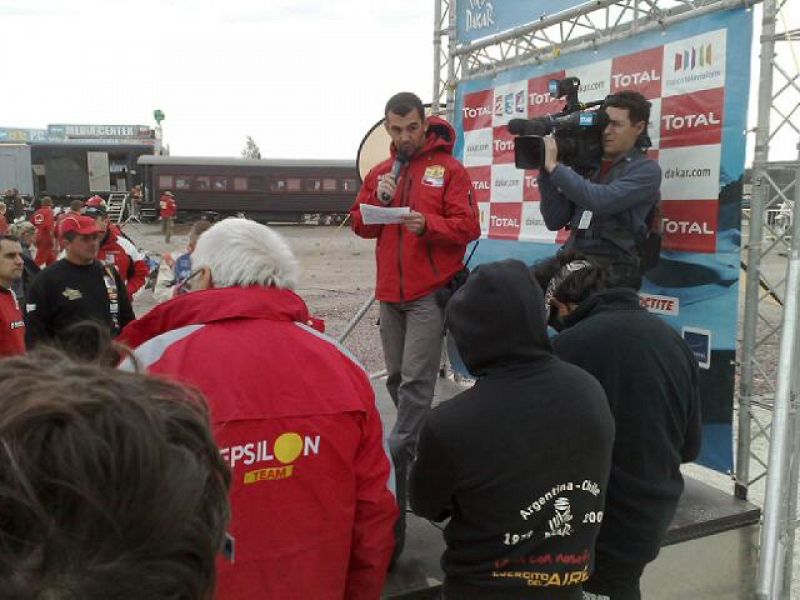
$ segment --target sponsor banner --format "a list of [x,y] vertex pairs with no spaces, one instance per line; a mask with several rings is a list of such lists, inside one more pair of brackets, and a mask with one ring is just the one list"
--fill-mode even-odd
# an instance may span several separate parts
[[677,297],[664,296],[655,294],[640,293],[640,304],[650,312],[656,314],[675,316],[680,315],[680,299]]
[[661,97],[662,76],[663,68],[663,47],[658,47],[633,54],[617,57],[612,60],[611,81],[611,94],[624,90],[636,90],[650,100]]
[[719,192],[721,152],[721,145],[696,146],[691,148],[666,148],[659,151],[658,159],[662,169],[662,180],[661,191],[662,201],[704,199],[717,199]]
[[[700,377],[704,425],[704,441],[700,462],[724,472],[732,467],[731,427],[738,302],[741,189],[744,171],[746,114],[753,15],[740,8],[694,17],[669,28],[598,46],[596,50],[570,53],[539,64],[508,69],[489,77],[461,83],[456,92],[457,138],[455,152],[472,170],[484,167],[473,175],[478,183],[483,216],[482,231],[485,238],[476,251],[472,264],[512,257],[531,263],[552,256],[568,238],[569,231],[548,232],[540,213],[541,192],[536,184],[535,171],[516,171],[513,164],[513,139],[503,127],[525,107],[527,119],[561,112],[565,101],[549,98],[548,80],[572,75],[581,78],[580,102],[603,100],[607,94],[634,88],[651,101],[649,157],[659,162],[663,173],[661,192],[662,257],[658,265],[646,274],[641,291],[644,305],[698,347],[695,352],[705,365]],[[486,134],[491,133],[491,153],[486,152]],[[479,132],[484,130],[481,147],[475,144]],[[487,101],[491,107],[491,125],[486,116]]]
[[487,166],[491,164],[493,159],[493,130],[489,128],[464,132],[464,141],[463,164],[466,166]]
[[579,6],[586,2],[575,0],[550,0],[545,4],[539,3],[535,5],[523,0],[459,0],[456,9],[456,39],[458,44],[464,44],[539,20],[543,17],[555,14]]
[[483,91],[466,95],[464,101],[464,106],[462,110],[462,119],[464,131],[469,131],[482,128],[491,127],[493,114],[493,94],[491,90],[485,90]]
[[492,204],[499,203],[521,203],[523,194],[524,171],[516,168],[513,164],[508,165],[499,165],[492,167],[491,200]]
[[707,144],[717,144],[721,142],[725,91],[724,87],[694,92],[689,94],[664,98],[661,105],[661,113],[660,148],[695,146]]
[[517,81],[510,84],[498,86],[494,88],[493,115],[493,125],[496,127],[503,125],[507,125],[510,120],[518,118],[526,118],[527,112],[527,81]]
[[492,203],[491,206],[489,228],[489,237],[493,239],[506,239],[517,240],[520,234],[522,213],[522,205],[519,203]]
[[674,42],[665,44],[663,53],[664,57],[662,97],[685,94],[724,86],[726,77],[726,49],[727,37],[725,29],[716,30]]
[[128,138],[146,138],[151,137],[151,131],[149,126],[143,125],[110,125],[88,124],[84,125],[78,124],[57,124],[59,125],[48,125],[48,131],[51,136],[55,138],[64,138],[71,139],[90,138],[94,139],[103,138],[113,138],[117,139]]
[[533,78],[528,81],[528,118],[533,118],[547,115],[557,113],[562,110],[565,100],[552,97],[549,92],[549,82],[552,80],[560,80],[566,77],[565,72],[561,70],[542,76]]
[[473,198],[476,203],[488,203],[490,199],[491,182],[492,178],[492,168],[489,166],[484,166],[480,167],[466,167],[472,182]]
[[14,143],[37,142],[46,141],[48,137],[48,130],[38,129],[4,128],[0,128],[0,143]]
[[493,164],[513,164],[514,160],[515,136],[510,133],[506,126],[502,126],[493,128],[493,137],[492,148]]
[[716,251],[717,237],[717,222],[719,210],[718,200],[687,200],[663,202],[661,206],[662,220],[662,245],[664,249],[691,252],[701,252],[712,253]]
[[539,189],[537,178],[538,174],[538,170],[526,170],[524,173],[523,196],[523,201],[537,201],[541,200],[541,195]]
[[525,202],[522,206],[522,218],[520,236],[520,240],[550,243],[555,242],[556,232],[549,231],[546,226],[540,211],[540,202]]

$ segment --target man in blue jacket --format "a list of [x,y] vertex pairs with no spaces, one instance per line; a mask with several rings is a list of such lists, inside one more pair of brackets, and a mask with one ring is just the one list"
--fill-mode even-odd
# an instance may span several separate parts
[[548,229],[555,231],[567,226],[571,235],[562,250],[576,250],[609,267],[616,284],[638,289],[641,284],[642,262],[642,246],[647,236],[651,212],[660,200],[661,170],[658,163],[648,158],[644,150],[650,145],[647,130],[650,115],[650,103],[637,91],[621,91],[607,98],[603,106],[609,119],[603,133],[603,156],[599,166],[588,180],[559,161],[556,140],[550,136],[545,138],[545,162],[538,178],[541,195],[541,212]]

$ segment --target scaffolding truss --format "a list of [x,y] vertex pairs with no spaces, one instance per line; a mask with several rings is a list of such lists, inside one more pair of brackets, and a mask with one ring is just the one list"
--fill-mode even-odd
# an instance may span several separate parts
[[[800,469],[800,423],[796,423],[796,404],[800,387],[800,350],[795,353],[797,315],[784,315],[788,290],[794,294],[798,282],[790,280],[787,257],[797,257],[796,272],[800,273],[800,247],[793,245],[791,235],[800,216],[800,161],[770,164],[770,144],[788,132],[795,143],[800,139],[800,77],[795,55],[780,50],[787,43],[800,40],[800,30],[789,29],[781,15],[788,12],[789,0],[763,0],[759,96],[750,208],[743,211],[743,268],[745,272],[742,336],[739,355],[739,387],[735,404],[738,419],[734,494],[747,499],[753,486],[764,485],[772,478],[772,506],[769,500],[765,506],[765,519],[779,524],[769,532],[765,526],[762,549],[771,548],[768,556],[762,552],[758,594],[764,598],[788,598],[791,579],[794,533],[797,526],[798,470]],[[531,23],[463,45],[456,44],[456,0],[435,0],[433,112],[445,112],[453,123],[455,90],[458,83],[495,74],[509,68],[542,63],[570,52],[589,49],[716,11],[754,4],[746,0],[597,0],[551,16],[531,15]],[[773,218],[781,207],[795,206],[790,228]],[[775,174],[782,170],[794,170],[796,177],[787,182]],[[777,396],[783,397],[780,418],[773,419]],[[780,448],[771,442],[776,425],[781,431]],[[765,567],[764,558],[773,562]]]

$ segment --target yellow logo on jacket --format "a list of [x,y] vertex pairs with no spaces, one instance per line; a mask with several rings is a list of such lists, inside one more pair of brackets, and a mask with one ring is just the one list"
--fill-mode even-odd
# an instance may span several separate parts
[[432,165],[427,167],[424,173],[422,181],[423,184],[434,187],[441,187],[444,185],[445,167],[441,165]]
[[[283,466],[269,467],[264,467],[246,471],[243,475],[243,484],[248,485],[263,481],[271,481],[291,478],[295,473],[295,467],[294,463],[300,456],[319,455],[320,436],[302,436],[294,432],[287,432],[278,436],[272,444],[267,440],[260,440],[220,449],[224,460],[234,469],[237,463],[241,463],[246,466],[254,465],[258,463],[269,463],[277,460]],[[270,453],[270,444],[272,448]]]
[[66,299],[71,301],[83,298],[82,297],[82,293],[78,290],[70,288],[65,288],[62,293],[62,294]]

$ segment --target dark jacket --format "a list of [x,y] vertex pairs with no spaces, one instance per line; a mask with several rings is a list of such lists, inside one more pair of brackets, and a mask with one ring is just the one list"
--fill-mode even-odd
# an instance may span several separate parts
[[616,423],[614,455],[603,523],[597,545],[599,570],[607,565],[619,574],[628,569],[633,574],[656,557],[683,490],[680,464],[695,459],[699,453],[701,442],[700,406],[698,397],[696,360],[680,336],[667,324],[641,307],[635,290],[619,288],[598,293],[585,300],[564,322],[566,329],[553,340],[556,355],[588,371],[603,385]]
[[[574,249],[590,255],[607,256],[625,253],[638,255],[637,240],[640,244],[648,228],[646,220],[651,210],[660,200],[661,169],[657,162],[650,159],[639,148],[634,148],[614,161],[603,182],[595,181],[597,172],[590,181],[561,163],[549,174],[542,168],[538,177],[541,198],[540,209],[546,225],[550,230],[557,230],[569,225],[570,235],[564,249]],[[592,211],[592,217],[588,230],[579,227],[583,211]]]
[[422,429],[410,480],[411,507],[417,515],[436,520],[452,517],[444,530],[447,548],[441,561],[446,575],[445,592],[448,599],[501,598],[580,598],[580,585],[588,576],[602,513],[613,440],[613,421],[600,385],[585,372],[554,357],[545,330],[542,291],[522,262],[510,260],[480,265],[448,303],[447,322],[466,366],[479,378],[475,386],[432,410]]
[[426,227],[421,235],[412,234],[402,225],[364,225],[359,204],[381,205],[376,196],[379,176],[390,172],[395,159],[395,147],[391,147],[391,157],[378,165],[369,172],[350,212],[353,231],[363,238],[377,238],[376,249],[377,268],[376,287],[376,299],[387,302],[413,301],[434,292],[450,281],[463,267],[463,260],[467,244],[481,235],[477,206],[471,199],[471,180],[465,168],[451,155],[456,133],[448,122],[431,116],[424,147],[413,155],[409,163],[400,171],[397,190],[390,205],[395,207],[408,206],[412,210],[426,215]]

